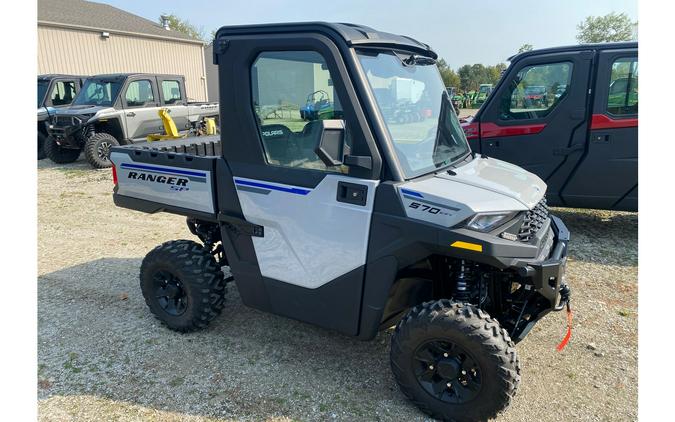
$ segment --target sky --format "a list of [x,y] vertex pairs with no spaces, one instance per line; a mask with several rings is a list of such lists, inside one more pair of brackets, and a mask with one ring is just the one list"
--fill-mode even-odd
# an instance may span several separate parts
[[482,63],[488,65],[506,61],[508,57],[516,53],[521,45],[527,43],[539,48],[575,44],[576,25],[590,15],[597,16],[612,12],[625,13],[634,21],[638,18],[637,0],[572,0],[562,1],[540,0],[484,0],[480,1],[402,0],[371,1],[361,0],[326,1],[278,0],[213,1],[201,0],[180,1],[172,0],[98,0],[154,21],[162,14],[174,14],[205,30],[207,36],[213,30],[226,25],[285,22],[312,21],[346,22],[366,25],[378,30],[410,36],[429,45],[455,69],[465,64]]

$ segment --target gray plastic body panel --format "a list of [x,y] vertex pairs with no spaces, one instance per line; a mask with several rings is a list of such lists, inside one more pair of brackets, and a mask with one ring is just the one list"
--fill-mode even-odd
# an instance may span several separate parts
[[[181,154],[173,154],[172,165],[160,164],[158,160],[147,162],[134,158],[146,155],[152,159],[150,151],[142,151],[131,149],[117,148],[111,152],[111,160],[115,165],[118,181],[116,194],[122,196],[155,202],[174,207],[208,213],[216,213],[214,201],[213,169],[199,169],[195,169],[193,164],[198,160],[214,161],[210,157],[194,157]],[[170,153],[162,153],[166,158]],[[152,155],[159,156],[158,152]]]

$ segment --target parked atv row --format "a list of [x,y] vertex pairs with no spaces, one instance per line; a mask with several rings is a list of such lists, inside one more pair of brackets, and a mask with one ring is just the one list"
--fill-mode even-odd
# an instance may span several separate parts
[[[38,111],[38,159],[46,157],[56,163],[62,164],[74,162],[83,151],[87,160],[94,168],[110,167],[110,147],[147,141],[147,136],[164,132],[164,126],[158,111],[163,108],[169,113],[179,131],[188,134],[197,134],[207,118],[218,118],[218,103],[208,102],[187,102],[184,76],[130,73],[124,74],[96,75],[85,79],[81,77],[51,76],[38,78],[38,86],[48,80],[50,85],[46,87],[38,105],[44,106]],[[62,96],[57,91],[66,86],[67,97]],[[59,97],[60,103],[54,100]]]

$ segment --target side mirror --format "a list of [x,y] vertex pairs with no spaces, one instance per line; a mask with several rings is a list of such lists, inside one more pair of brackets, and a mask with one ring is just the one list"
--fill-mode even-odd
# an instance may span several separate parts
[[315,152],[325,165],[329,167],[344,165],[363,168],[368,170],[372,170],[372,158],[369,156],[357,156],[351,155],[351,149],[345,142],[345,125],[344,120],[320,120],[321,124],[319,140]]
[[330,167],[342,165],[347,151],[345,151],[345,128],[343,120],[320,120],[321,124],[319,140],[317,147],[315,148],[315,152],[319,158],[323,161],[325,165]]

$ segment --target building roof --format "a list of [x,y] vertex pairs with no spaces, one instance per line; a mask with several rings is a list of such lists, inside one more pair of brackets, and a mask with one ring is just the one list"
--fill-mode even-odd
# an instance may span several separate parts
[[38,24],[50,24],[85,29],[94,29],[102,31],[144,35],[156,38],[168,38],[201,43],[202,42],[180,32],[167,30],[163,28],[160,24],[109,5],[81,0],[38,0]]

